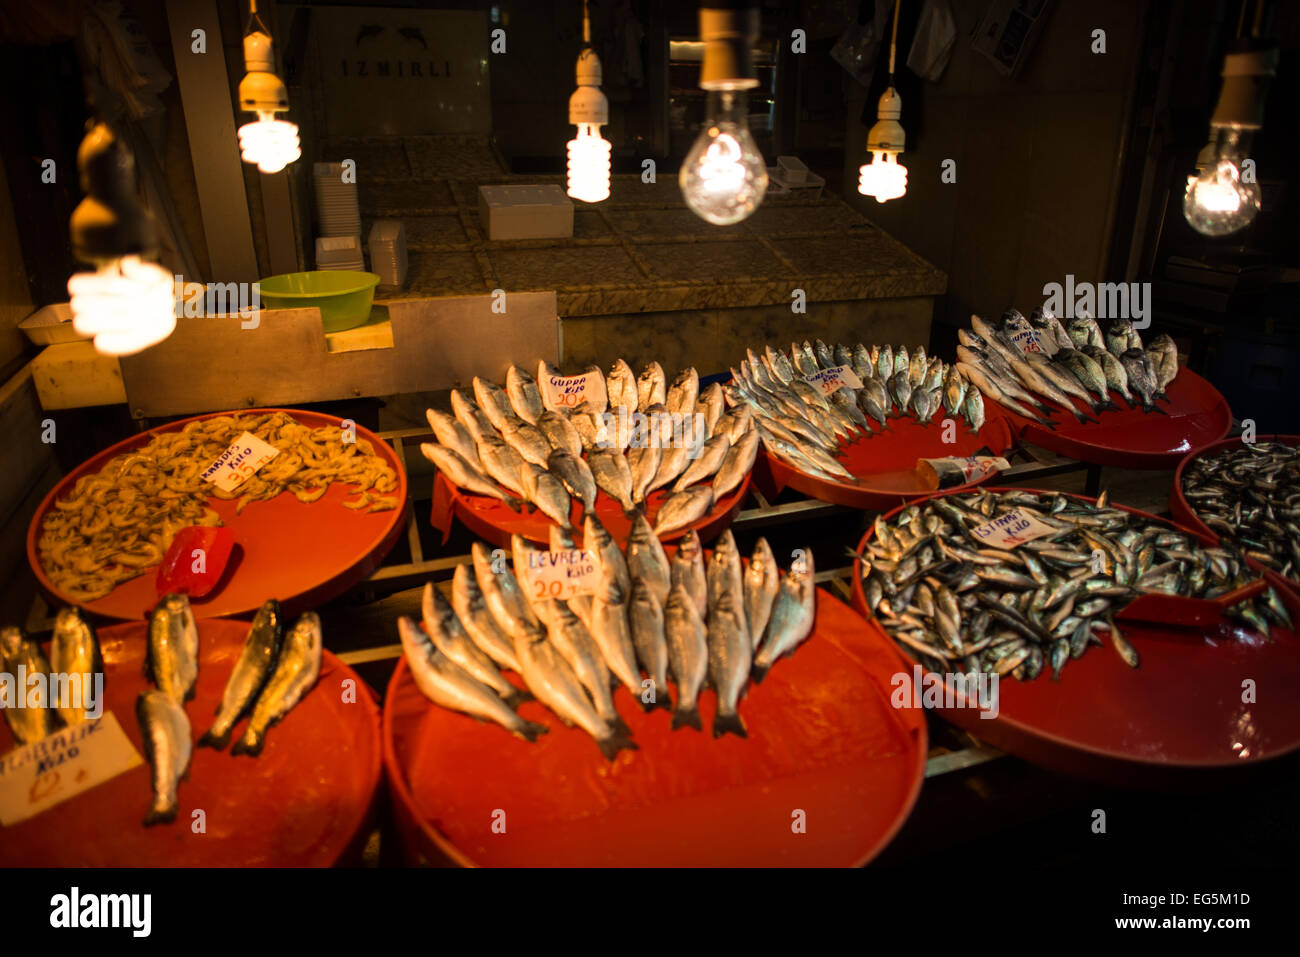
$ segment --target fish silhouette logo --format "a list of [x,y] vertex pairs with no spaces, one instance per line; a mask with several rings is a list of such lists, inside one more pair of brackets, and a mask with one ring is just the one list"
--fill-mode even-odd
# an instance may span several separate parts
[[381,25],[377,24],[364,24],[359,27],[353,46],[359,47],[362,41],[366,39],[378,36],[386,29]]
[[427,51],[429,48],[428,44],[421,30],[417,27],[403,27],[398,30],[399,35],[405,39],[420,43],[421,48]]

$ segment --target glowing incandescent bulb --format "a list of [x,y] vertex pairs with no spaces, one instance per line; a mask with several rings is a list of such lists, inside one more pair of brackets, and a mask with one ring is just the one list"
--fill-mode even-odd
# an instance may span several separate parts
[[872,162],[860,167],[859,191],[862,195],[871,196],[881,203],[904,196],[907,188],[907,168],[897,162],[897,156],[904,150],[905,134],[898,119],[901,114],[901,99],[891,85],[882,96],[878,105],[878,120],[869,131],[866,149],[872,153]]
[[569,100],[569,121],[577,127],[577,136],[567,144],[568,161],[567,194],[576,199],[590,203],[602,202],[610,196],[611,144],[600,136],[600,127],[608,122],[608,103],[599,86],[602,78],[601,64],[594,51],[588,48],[582,51],[577,62],[576,75],[578,87]]
[[259,30],[248,34],[243,40],[247,73],[239,86],[240,109],[257,114],[258,119],[239,128],[238,133],[242,161],[257,165],[260,171],[267,174],[279,172],[302,156],[297,124],[275,118],[275,113],[288,111],[287,92],[283,83],[275,73],[271,36]]
[[679,172],[679,184],[688,207],[700,217],[715,225],[730,225],[747,218],[762,203],[768,184],[766,164],[747,126],[745,93],[738,90],[709,90],[707,121],[687,156]]
[[1206,236],[1222,236],[1238,231],[1251,223],[1260,210],[1261,195],[1259,186],[1251,175],[1249,183],[1243,179],[1242,135],[1240,130],[1229,128],[1215,129],[1215,139],[1202,150],[1197,159],[1198,175],[1189,175],[1183,203],[1184,217],[1193,228]]
[[96,351],[107,355],[122,356],[133,355],[167,338],[176,327],[174,278],[161,267],[133,255],[102,263],[96,271],[77,273],[70,278],[67,285],[75,330],[81,335],[93,338]]

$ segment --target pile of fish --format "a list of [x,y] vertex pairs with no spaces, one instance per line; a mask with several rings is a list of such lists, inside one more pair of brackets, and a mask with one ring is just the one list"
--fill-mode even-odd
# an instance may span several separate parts
[[[937,357],[928,357],[922,345],[909,352],[905,346],[828,345],[819,339],[814,343],[792,344],[788,354],[767,346],[761,355],[750,349],[724,390],[729,406],[752,409],[764,444],[771,453],[801,471],[822,478],[854,478],[835,457],[841,444],[888,427],[890,417],[910,415],[925,426],[941,411],[963,418],[974,432],[981,428],[985,419],[981,391],[968,383],[956,369]],[[841,375],[834,376],[840,386],[827,395],[817,382],[833,370],[850,370],[862,386],[854,389]]]
[[1113,391],[1133,409],[1140,405],[1147,412],[1166,413],[1156,405],[1156,399],[1169,400],[1164,390],[1178,375],[1177,349],[1169,335],[1159,335],[1144,349],[1140,335],[1128,320],[1113,319],[1104,335],[1094,318],[1079,315],[1064,325],[1050,313],[1037,308],[1028,320],[1015,309],[1008,309],[997,326],[972,314],[971,329],[958,330],[957,368],[966,379],[1009,410],[1054,429],[1049,402],[1075,416],[1080,423],[1099,421],[1076,406],[1075,399],[1095,416],[1104,410],[1119,409],[1109,395]]
[[1197,456],[1185,469],[1182,480],[1182,493],[1200,519],[1226,542],[1242,550],[1246,556],[1289,578],[1300,578],[1300,448],[1275,442],[1242,443],[1240,447]]
[[[622,684],[647,710],[671,709],[673,728],[702,728],[696,700],[707,682],[719,697],[712,735],[748,735],[736,707],[751,677],[759,682],[779,657],[792,651],[812,633],[815,613],[814,571],[808,551],[783,578],[767,541],[760,539],[746,568],[730,531],[724,533],[707,562],[696,532],[688,531],[670,560],[645,517],[637,516],[624,552],[590,512],[584,520],[585,547],[599,571],[596,591],[567,600],[537,596],[526,573],[534,547],[517,535],[512,540],[512,566],[479,542],[472,547],[472,567],[457,567],[450,602],[431,583],[425,588],[421,623],[403,616],[398,624],[406,662],[419,689],[437,705],[494,722],[530,742],[548,729],[517,714],[519,702],[535,697],[565,723],[589,732],[607,759],[636,746],[613,701],[612,687]],[[572,541],[556,527],[551,545],[553,550],[572,548]],[[520,690],[503,676],[502,670],[517,672],[528,691]],[[669,674],[678,688],[675,703],[669,699]]]
[[622,358],[605,375],[596,366],[588,367],[589,380],[580,404],[569,409],[537,384],[560,374],[542,361],[537,379],[513,364],[507,372],[505,388],[475,376],[472,398],[458,389],[451,392],[452,415],[430,408],[426,414],[437,441],[421,445],[422,452],[453,484],[470,493],[498,498],[517,511],[525,500],[563,528],[571,528],[572,502],[577,500],[584,515],[592,512],[599,488],[619,503],[629,519],[644,510],[649,495],[660,487],[670,490],[656,514],[656,533],[665,534],[684,528],[706,515],[717,501],[738,487],[753,466],[759,441],[747,416],[727,412],[719,384],[700,389],[698,371],[688,367],[669,384],[660,363],[652,362],[637,376]]
[[[1204,547],[1188,533],[1105,504],[1105,494],[1094,504],[1059,493],[1019,491],[945,495],[905,508],[889,523],[879,516],[861,562],[866,603],[890,635],[934,672],[989,672],[1031,681],[1048,665],[1057,677],[1070,659],[1079,658],[1103,631],[1126,664],[1138,668],[1140,654],[1115,626],[1115,613],[1144,592],[1207,598],[1219,596],[1257,577],[1234,550]],[[1013,548],[991,548],[975,530],[1015,510],[1057,530]],[[1271,624],[1291,628],[1290,617],[1273,589],[1228,611],[1242,625],[1269,636]]]
[[[93,628],[75,607],[66,607],[57,614],[48,659],[37,641],[28,638],[17,626],[0,629],[0,672],[13,676],[15,693],[24,697],[21,702],[4,702],[3,713],[18,746],[26,745],[50,735],[61,727],[72,727],[90,719],[87,711],[102,708],[102,702],[92,701],[94,676],[103,674],[102,658],[98,639]],[[17,682],[17,675],[45,675],[44,688],[51,689],[50,674],[78,676],[79,702],[30,699],[27,688]]]

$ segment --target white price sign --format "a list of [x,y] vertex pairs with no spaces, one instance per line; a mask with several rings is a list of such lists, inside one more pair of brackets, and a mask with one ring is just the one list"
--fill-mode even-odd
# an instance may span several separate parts
[[223,491],[232,492],[261,468],[279,454],[280,450],[248,432],[244,432],[211,464],[201,474],[202,480],[211,482]]
[[860,379],[854,372],[850,366],[844,365],[833,367],[805,376],[805,381],[817,388],[819,388],[824,396],[828,396],[845,387],[853,389],[861,389],[863,384]]
[[1016,547],[1024,543],[1055,533],[1057,529],[1038,520],[1028,513],[1017,508],[995,518],[989,522],[974,528],[972,532],[975,537],[989,547],[1006,549]]
[[580,408],[586,400],[587,394],[596,378],[600,377],[603,385],[603,373],[597,369],[582,374],[571,376],[544,375],[542,386],[546,389],[550,404],[555,407],[570,410]]
[[581,549],[530,552],[526,574],[531,596],[535,599],[554,598],[564,600],[594,592],[599,583],[599,567],[592,553]]
[[1022,353],[1039,353],[1049,356],[1054,355],[1057,349],[1054,343],[1034,329],[1025,329],[1011,335],[1011,340]]
[[143,763],[141,758],[111,711],[101,717],[63,730],[0,757],[0,823],[7,827],[32,817]]

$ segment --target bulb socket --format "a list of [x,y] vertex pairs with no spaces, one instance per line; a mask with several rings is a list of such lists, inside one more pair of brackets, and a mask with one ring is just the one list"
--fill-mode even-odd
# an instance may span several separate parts
[[753,62],[753,47],[759,38],[760,20],[758,9],[750,7],[725,7],[718,0],[714,0],[713,5],[699,9],[699,31],[704,48],[699,86],[706,90],[742,90],[758,87]]
[[137,197],[134,160],[130,153],[106,124],[100,122],[92,126],[78,149],[78,166],[82,188],[87,194],[74,210],[70,220],[70,236],[73,254],[79,261],[96,264],[131,255],[149,258],[157,255],[157,236],[152,219]]
[[901,116],[901,97],[891,85],[881,97],[878,104],[878,120],[869,130],[866,147],[867,151],[887,151],[896,153],[903,152],[905,147],[905,131],[898,121]]
[[1222,72],[1223,85],[1210,126],[1255,130],[1262,128],[1265,99],[1279,61],[1279,50],[1273,49],[1227,54]]

